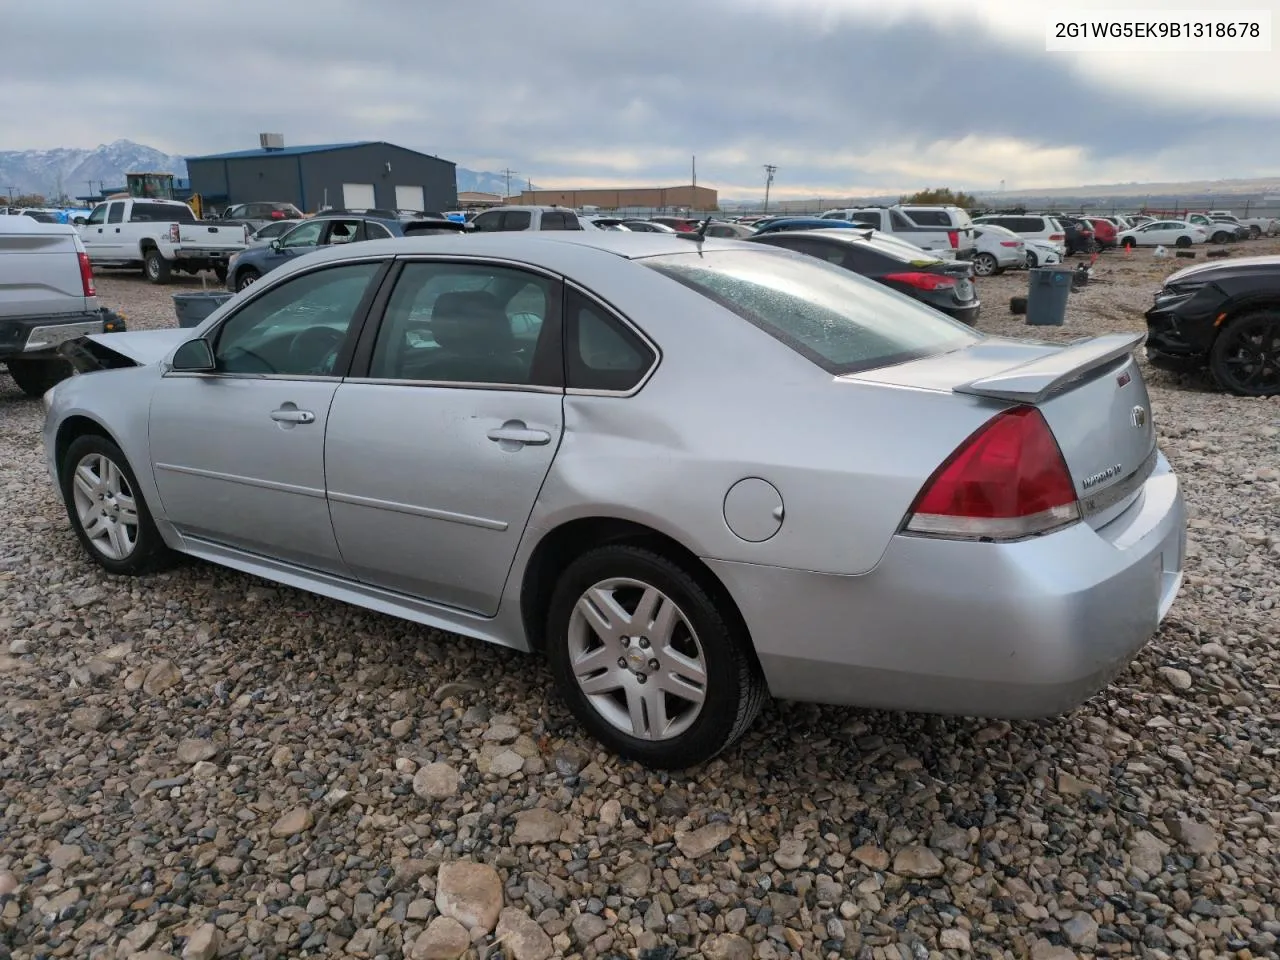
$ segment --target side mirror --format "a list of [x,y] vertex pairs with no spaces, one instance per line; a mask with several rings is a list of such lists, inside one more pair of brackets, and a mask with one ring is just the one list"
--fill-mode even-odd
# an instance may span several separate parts
[[201,337],[186,342],[180,346],[173,356],[171,363],[171,368],[176,371],[193,372],[210,372],[216,369],[214,356],[209,341]]
[[270,248],[275,252],[280,252],[282,248],[281,240],[277,239],[270,239]]
[[73,224],[77,226],[81,226],[86,225],[87,221],[85,217],[75,217],[73,220]]

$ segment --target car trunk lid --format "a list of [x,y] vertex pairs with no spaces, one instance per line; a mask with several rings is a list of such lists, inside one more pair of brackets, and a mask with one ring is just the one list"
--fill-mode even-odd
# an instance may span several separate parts
[[1070,472],[1084,515],[1094,527],[1103,525],[1131,504],[1156,462],[1156,441],[1147,388],[1131,351],[1144,339],[1138,334],[1114,334],[1061,345],[989,338],[954,352],[853,375],[848,378],[901,387],[945,391],[1003,404],[1036,406],[1054,434]]

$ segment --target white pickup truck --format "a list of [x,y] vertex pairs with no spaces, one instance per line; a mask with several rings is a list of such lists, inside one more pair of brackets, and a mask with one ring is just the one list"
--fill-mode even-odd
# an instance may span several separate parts
[[229,258],[247,248],[247,228],[242,224],[220,225],[216,222],[198,220],[189,206],[181,201],[145,199],[118,199],[100,203],[78,229],[91,263],[95,266],[141,266],[145,277],[153,283],[166,284],[174,270],[191,274],[204,270],[213,270],[220,283],[225,281]]
[[1229,211],[1217,210],[1208,212],[1210,217],[1227,216],[1249,229],[1252,238],[1256,239],[1262,236],[1273,236],[1280,232],[1280,219],[1269,217],[1237,217]]
[[838,209],[824,212],[820,219],[838,219],[866,225],[926,250],[943,259],[971,259],[977,254],[977,239],[974,234],[972,219],[967,211],[956,206],[944,205],[895,205],[888,207],[873,207]]

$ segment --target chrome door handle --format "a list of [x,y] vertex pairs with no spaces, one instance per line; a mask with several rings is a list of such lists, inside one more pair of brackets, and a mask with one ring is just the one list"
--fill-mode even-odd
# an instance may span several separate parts
[[271,418],[278,422],[300,424],[309,424],[315,422],[315,414],[310,411],[286,408],[283,408],[272,411]]
[[544,445],[550,442],[551,436],[549,432],[529,429],[522,422],[514,421],[492,430],[487,433],[489,439],[496,442],[505,442],[526,445]]

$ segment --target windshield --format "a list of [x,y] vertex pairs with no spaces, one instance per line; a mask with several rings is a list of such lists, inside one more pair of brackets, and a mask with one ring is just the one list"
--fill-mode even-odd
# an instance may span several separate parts
[[636,261],[684,285],[742,317],[834,375],[851,373],[957,349],[982,338],[981,334],[904,295],[817,258],[781,251],[762,249],[758,251],[719,251],[657,257]]

